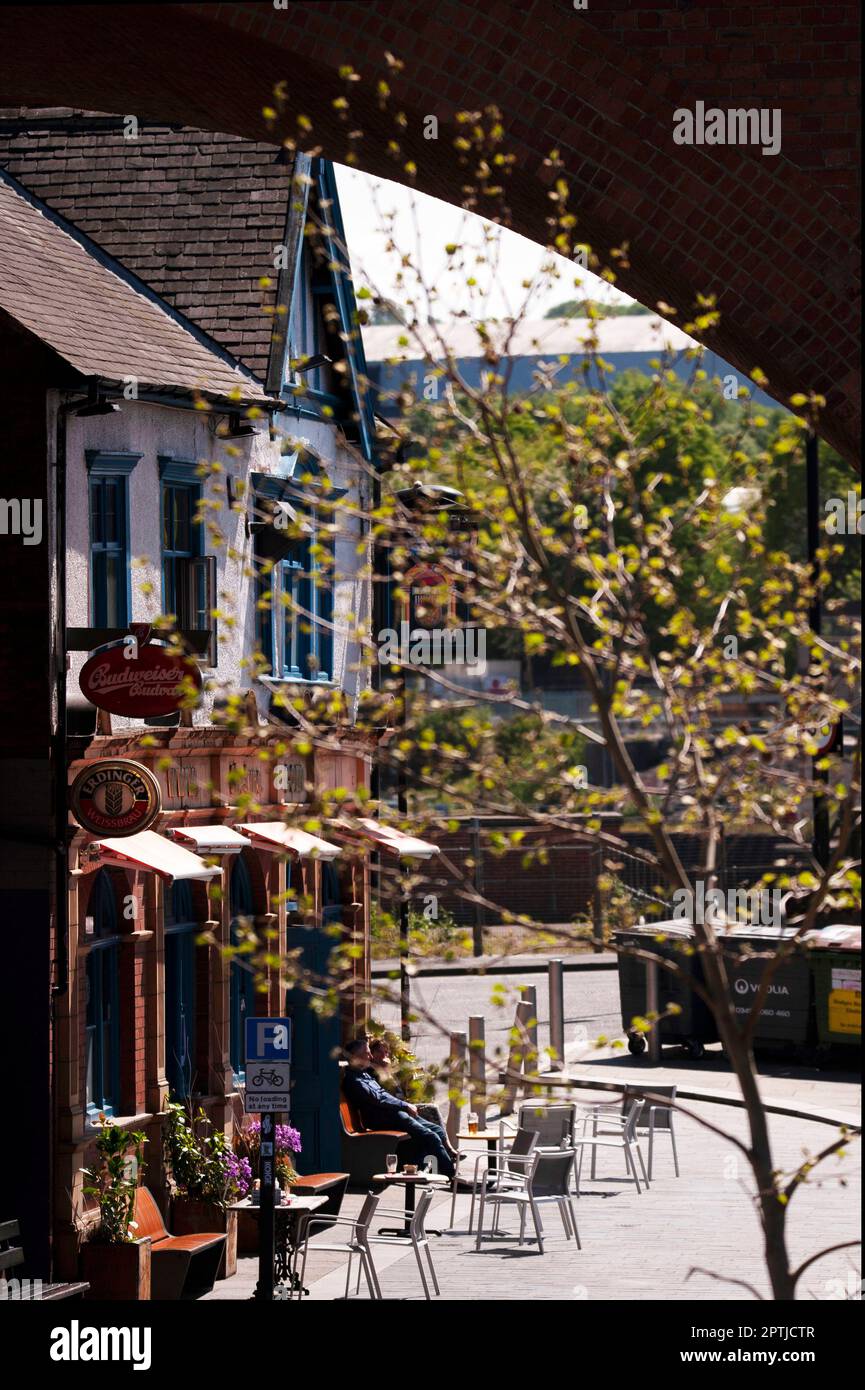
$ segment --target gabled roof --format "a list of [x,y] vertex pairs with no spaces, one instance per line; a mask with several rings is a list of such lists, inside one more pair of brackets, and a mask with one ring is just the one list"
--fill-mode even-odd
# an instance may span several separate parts
[[224,350],[162,301],[149,289],[80,232],[0,170],[0,307],[84,376],[119,382],[134,377],[139,389],[179,390],[246,403],[268,404],[265,389]]
[[279,148],[233,136],[140,120],[131,139],[128,117],[56,109],[4,112],[0,120],[0,165],[149,286],[167,303],[183,313],[264,381],[267,375],[276,291],[274,247],[284,241],[292,172],[292,163],[278,162]]

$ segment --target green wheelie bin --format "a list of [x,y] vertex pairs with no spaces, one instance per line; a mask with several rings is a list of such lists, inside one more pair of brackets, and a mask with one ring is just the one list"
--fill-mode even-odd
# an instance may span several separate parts
[[[659,965],[658,972],[658,1012],[662,1014],[671,1003],[677,1005],[681,1011],[660,1021],[658,1034],[661,1045],[683,1045],[693,1059],[702,1057],[706,1043],[717,1041],[718,1034],[713,1016],[702,998],[688,986],[687,980]],[[680,918],[617,931],[614,936],[615,945],[648,950],[661,959],[671,960],[698,983],[702,983],[702,969],[699,955],[686,951],[694,942],[693,927]],[[617,955],[622,1023],[627,1034],[629,1051],[635,1056],[643,1054],[648,1046],[645,1035],[632,1029],[631,1024],[634,1017],[645,1017],[647,1012],[647,963],[640,958],[621,952]]]
[[[799,943],[775,971],[754,1028],[753,1041],[756,1048],[806,1050],[814,1045],[813,985],[809,951],[804,943]],[[750,1013],[770,958],[784,942],[795,936],[795,928],[741,925],[718,934],[727,958],[727,972],[734,1010],[739,1024],[743,1024]]]
[[861,927],[838,924],[828,926],[808,934],[809,960],[813,975],[817,1041],[821,1050],[830,1047],[860,1048],[861,1042]]

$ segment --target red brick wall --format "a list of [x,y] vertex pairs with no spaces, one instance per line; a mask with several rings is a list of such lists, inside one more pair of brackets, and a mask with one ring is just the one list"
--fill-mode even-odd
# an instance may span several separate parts
[[[829,398],[822,433],[854,458],[858,415],[857,314],[854,297],[858,151],[856,38],[860,12],[847,2],[824,7],[779,0],[771,6],[733,0],[718,9],[686,0],[592,0],[585,11],[548,0],[478,5],[475,0],[381,0],[300,0],[282,12],[265,0],[251,5],[7,7],[0,14],[0,46],[16,56],[6,77],[7,102],[151,115],[260,140],[269,133],[260,116],[278,82],[285,82],[287,116],[277,135],[295,132],[299,113],[313,120],[312,140],[334,159],[345,157],[347,130],[360,127],[359,158],[369,171],[403,179],[407,159],[417,164],[416,184],[429,193],[458,202],[464,178],[446,122],[455,110],[498,104],[517,163],[507,189],[514,227],[530,237],[545,240],[550,170],[543,163],[553,146],[559,148],[579,219],[578,232],[602,252],[627,241],[630,251],[618,283],[644,303],[668,302],[687,314],[697,292],[717,293],[722,320],[710,344],[744,374],[760,365],[781,397],[812,386]],[[782,152],[773,159],[747,148],[677,146],[672,141],[673,111],[699,100],[781,108],[784,133]],[[373,82],[385,73],[384,50],[406,61],[403,76],[389,74],[394,107],[406,113],[399,161],[386,154],[394,117],[379,110]],[[332,102],[344,93],[338,69],[349,63],[368,81],[351,84],[351,121],[341,122]],[[435,145],[423,137],[424,116],[437,114],[444,124]]]
[[[567,922],[577,915],[590,914],[597,864],[597,851],[566,828],[538,828],[482,816],[480,820],[480,860],[479,891],[493,906],[481,909],[481,924],[494,924],[503,921],[503,910],[553,924]],[[470,822],[452,834],[428,833],[441,850],[441,859],[421,866],[426,882],[413,893],[415,905],[422,910],[424,894],[436,894],[439,909],[450,912],[459,924],[469,927],[476,922],[476,905],[462,894],[475,883],[476,842]],[[496,849],[496,836],[508,835],[517,828],[524,830],[521,843],[502,852]]]

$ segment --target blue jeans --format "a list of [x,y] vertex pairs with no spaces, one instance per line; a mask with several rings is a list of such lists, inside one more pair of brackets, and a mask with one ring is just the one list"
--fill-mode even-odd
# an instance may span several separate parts
[[445,1131],[440,1126],[411,1115],[405,1111],[398,1111],[388,1122],[388,1127],[402,1130],[411,1137],[417,1160],[421,1162],[430,1155],[436,1159],[438,1171],[449,1178],[453,1176],[455,1167],[445,1142]]

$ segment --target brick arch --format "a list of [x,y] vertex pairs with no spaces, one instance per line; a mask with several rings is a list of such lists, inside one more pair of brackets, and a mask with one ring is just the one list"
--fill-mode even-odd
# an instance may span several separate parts
[[[723,321],[707,342],[744,374],[760,365],[777,397],[813,387],[829,400],[820,432],[849,459],[856,459],[858,413],[856,263],[858,6],[842,2],[828,10],[782,0],[764,9],[736,0],[720,11],[689,0],[593,0],[583,12],[567,0],[523,0],[522,4],[415,0],[293,0],[285,11],[264,0],[255,4],[188,5],[8,6],[0,12],[0,41],[9,60],[3,100],[8,104],[53,104],[155,117],[259,139],[268,135],[260,114],[278,81],[287,83],[287,131],[299,111],[313,119],[315,140],[336,160],[346,153],[345,129],[331,103],[344,91],[337,69],[348,62],[369,81],[352,84],[352,123],[364,131],[359,162],[373,174],[400,177],[385,145],[394,133],[392,118],[380,113],[372,90],[386,49],[406,61],[404,76],[391,79],[393,103],[406,113],[402,160],[414,159],[421,190],[458,203],[464,176],[451,145],[454,110],[498,103],[517,162],[508,195],[516,230],[544,241],[550,174],[542,162],[553,145],[561,152],[582,234],[602,253],[627,241],[631,259],[618,284],[643,302],[667,301],[687,315],[696,293],[717,293]],[[781,108],[784,134],[782,153],[773,159],[743,148],[676,146],[672,139],[673,111],[695,103]],[[437,144],[423,140],[423,118],[436,113],[442,122]]]
[[136,922],[123,916],[127,897],[134,896],[139,902],[139,915],[143,916],[143,892],[140,880],[141,876],[132,870],[125,870],[119,867],[106,865],[79,879],[79,923],[80,939],[85,945],[88,939],[84,933],[84,921],[95,905],[95,893],[97,881],[100,874],[104,874],[114,899],[119,936],[135,930]]
[[[253,915],[262,916],[272,911],[269,901],[267,881],[261,853],[250,847],[241,850],[238,858],[242,860],[248,872],[253,900]],[[229,868],[229,876],[233,873],[235,860],[233,856],[225,861]],[[230,876],[224,890],[228,895],[230,903],[231,881]]]

